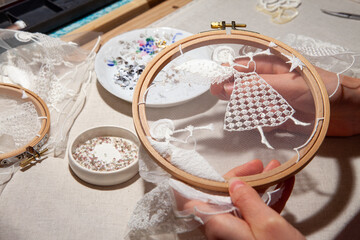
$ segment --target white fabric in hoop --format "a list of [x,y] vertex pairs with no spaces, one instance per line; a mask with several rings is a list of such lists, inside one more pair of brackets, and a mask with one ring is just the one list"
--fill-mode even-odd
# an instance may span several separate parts
[[[32,102],[22,102],[20,98],[20,100],[5,98],[4,96],[0,96],[0,154],[3,153],[13,151],[25,145],[33,139],[39,131],[41,126],[38,117],[36,109]],[[33,126],[30,129],[29,126]]]

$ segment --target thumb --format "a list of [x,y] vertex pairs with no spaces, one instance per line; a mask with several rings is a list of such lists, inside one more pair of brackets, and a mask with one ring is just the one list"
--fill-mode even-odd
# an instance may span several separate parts
[[250,186],[237,178],[232,178],[229,182],[229,190],[231,199],[234,205],[239,209],[241,214],[244,219],[250,226],[255,225],[267,218],[276,216],[278,214],[266,205],[260,197],[258,193]]
[[256,191],[251,187],[237,178],[229,180],[229,189],[230,195],[234,205],[239,209],[241,214],[244,219],[248,224],[252,232],[256,239],[274,239],[278,240],[283,239],[305,239],[297,229],[292,226],[283,218],[275,211],[266,205],[262,200]]

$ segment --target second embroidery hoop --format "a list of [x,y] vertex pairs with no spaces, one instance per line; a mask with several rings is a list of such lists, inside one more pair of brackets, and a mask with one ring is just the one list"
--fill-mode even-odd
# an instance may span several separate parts
[[48,149],[41,149],[47,141],[49,137],[50,123],[50,113],[48,108],[46,104],[38,95],[31,91],[25,88],[16,85],[10,84],[0,83],[0,95],[5,95],[10,97],[14,99],[26,99],[32,103],[37,111],[38,117],[41,123],[40,129],[36,135],[25,145],[18,148],[14,150],[0,154],[0,167],[8,167],[19,162],[21,167],[25,167],[29,165],[32,161],[37,159]]
[[288,61],[291,56],[301,61],[303,68],[299,72],[308,85],[314,100],[315,110],[315,118],[318,120],[312,131],[311,136],[304,147],[299,150],[299,158],[295,156],[288,160],[280,166],[268,172],[258,174],[254,175],[241,177],[241,179],[254,187],[265,187],[273,185],[282,181],[297,173],[309,163],[316,153],[325,137],[329,121],[329,103],[327,93],[324,85],[314,67],[300,54],[293,49],[278,40],[254,32],[242,31],[233,29],[232,31],[224,30],[214,31],[201,33],[184,39],[168,47],[164,50],[154,59],[149,64],[139,79],[138,84],[135,90],[132,108],[135,128],[141,142],[152,158],[164,169],[174,177],[183,181],[193,186],[213,191],[228,192],[228,183],[210,180],[195,176],[178,168],[170,163],[169,159],[164,157],[156,151],[147,138],[151,136],[148,122],[144,100],[153,81],[159,72],[173,59],[189,51],[205,46],[213,44],[241,44],[269,51],[284,61]]

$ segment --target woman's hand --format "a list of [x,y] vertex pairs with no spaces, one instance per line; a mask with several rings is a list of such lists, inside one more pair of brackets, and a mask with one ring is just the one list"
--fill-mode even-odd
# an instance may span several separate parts
[[[259,56],[254,58],[256,65],[256,72],[281,95],[288,101],[289,101],[299,114],[305,119],[311,119],[312,114],[309,114],[309,110],[313,112],[313,98],[305,82],[299,73],[295,71],[289,73],[289,65],[276,56]],[[340,75],[340,87],[330,99],[331,112],[330,123],[327,136],[348,136],[360,134],[360,79]],[[223,100],[229,100],[234,86],[234,79],[230,79],[220,84],[213,84],[210,89],[211,93]],[[326,87],[328,94],[332,94],[336,88],[338,83],[338,78],[337,74],[324,70],[320,68],[316,68]],[[255,67],[254,63],[251,61],[248,68],[237,66],[234,68],[240,72],[253,72]],[[238,64],[247,66],[248,60],[241,58],[234,61]],[[286,128],[286,122],[284,127]]]
[[230,182],[230,194],[233,204],[238,207],[242,215],[241,219],[229,214],[217,215],[208,220],[205,225],[205,234],[209,240],[215,239],[240,240],[244,239],[249,240],[253,239],[266,240],[286,240],[290,239],[295,240],[305,239],[298,230],[291,225],[275,211],[264,203],[255,190],[245,183],[236,179],[232,179]]
[[[239,208],[242,218],[237,217],[231,214],[220,214],[212,216],[207,216],[205,224],[202,229],[208,239],[247,239],[274,239],[279,240],[284,239],[305,239],[302,235],[284,219],[279,215],[286,203],[291,193],[294,183],[295,178],[291,177],[283,183],[284,187],[282,196],[275,204],[270,207],[266,205],[255,190],[246,184],[237,179],[237,177],[255,174],[272,170],[281,164],[276,160],[272,160],[265,168],[260,160],[254,160],[231,170],[223,176],[225,179],[229,179],[229,189],[231,198],[234,205]],[[189,201],[176,194],[177,206],[180,211],[191,209],[195,207],[203,209],[211,212],[213,206],[198,200],[193,200]],[[260,192],[266,191],[263,188]]]

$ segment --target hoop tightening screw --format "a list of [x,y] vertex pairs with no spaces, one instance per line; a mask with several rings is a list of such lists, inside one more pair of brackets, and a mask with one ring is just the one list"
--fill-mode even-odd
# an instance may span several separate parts
[[242,27],[242,28],[246,27],[246,24],[238,24],[234,21],[231,22],[231,24],[224,22],[226,21],[222,21],[220,22],[211,22],[211,28],[214,29],[220,29],[225,30],[225,28],[230,27],[235,30],[236,30],[237,27]]
[[44,149],[38,153],[36,153],[32,156],[31,157],[24,160],[20,162],[20,167],[22,167],[22,168],[26,166],[32,162],[34,160],[36,160],[36,158],[40,158],[42,154],[46,152],[47,151],[49,150],[46,148]]

